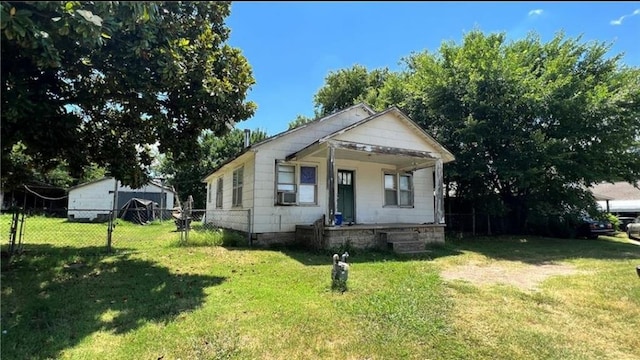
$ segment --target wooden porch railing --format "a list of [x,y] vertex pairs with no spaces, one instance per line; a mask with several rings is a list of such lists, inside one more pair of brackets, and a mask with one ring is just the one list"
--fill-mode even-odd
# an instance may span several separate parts
[[324,241],[323,237],[325,220],[325,214],[320,219],[316,220],[312,225],[313,229],[313,237],[311,246],[315,249],[323,249],[324,245]]

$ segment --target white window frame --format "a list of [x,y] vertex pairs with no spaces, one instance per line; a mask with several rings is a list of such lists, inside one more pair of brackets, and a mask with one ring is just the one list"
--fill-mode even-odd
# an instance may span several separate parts
[[[413,208],[415,203],[415,194],[413,178],[413,174],[411,173],[385,170],[383,173],[383,207],[411,208]],[[393,190],[395,194],[395,204],[387,204],[387,191]],[[386,176],[393,176],[395,188],[387,188],[386,183]],[[409,179],[409,189],[401,189],[401,178],[406,177]],[[401,204],[402,196],[400,195],[404,192],[409,192],[409,204]]]
[[232,197],[232,207],[242,207],[243,196],[242,196],[244,180],[244,166],[241,166],[233,171],[233,175],[232,192],[233,196]]
[[[318,203],[318,164],[299,164],[276,161],[275,172],[275,195],[274,204],[280,206],[316,206]],[[306,186],[312,186],[313,188],[314,197],[313,202],[304,202],[300,200],[300,188]],[[302,183],[302,168],[314,168],[315,176],[314,183]],[[293,183],[287,182],[282,182],[280,168],[281,166],[289,168],[293,170]],[[287,195],[291,197],[290,193],[295,197],[295,201],[283,201]]]
[[[302,189],[302,187],[306,187],[308,186],[313,188],[314,198],[312,202],[305,202],[301,201],[299,195],[297,196],[300,205],[317,205],[318,201],[318,165],[310,165],[300,164],[298,167],[299,171],[298,172],[297,180],[299,183],[298,189]],[[315,177],[313,183],[302,183],[302,168],[314,168]]]

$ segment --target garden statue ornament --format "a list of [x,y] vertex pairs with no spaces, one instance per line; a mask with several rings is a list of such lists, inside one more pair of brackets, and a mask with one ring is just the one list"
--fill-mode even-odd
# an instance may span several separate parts
[[345,252],[340,260],[339,254],[333,254],[332,280],[332,288],[341,290],[343,293],[347,287],[346,283],[348,278],[349,272],[349,264],[347,263],[347,259],[349,256],[348,252]]

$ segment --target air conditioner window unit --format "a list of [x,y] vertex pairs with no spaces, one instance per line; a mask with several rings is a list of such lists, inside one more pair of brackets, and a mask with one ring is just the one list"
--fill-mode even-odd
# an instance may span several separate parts
[[278,203],[281,204],[295,204],[296,202],[296,193],[294,192],[278,192]]

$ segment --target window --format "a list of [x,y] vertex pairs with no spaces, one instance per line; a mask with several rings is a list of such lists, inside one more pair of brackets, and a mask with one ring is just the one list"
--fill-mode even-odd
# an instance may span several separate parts
[[223,178],[221,177],[217,179],[216,199],[216,208],[222,208],[223,206]]
[[412,179],[411,175],[399,174],[399,194],[400,206],[413,206],[413,196]]
[[317,198],[317,168],[309,166],[300,166],[300,187],[299,202],[302,204],[316,204]]
[[212,199],[212,184],[210,183],[208,183],[208,190],[207,192],[208,198],[207,202],[210,203],[211,203]]
[[352,185],[352,172],[347,172],[339,171],[337,175],[338,175],[338,184],[341,185]]
[[296,195],[295,172],[295,165],[289,165],[277,164],[277,195],[276,202],[279,204],[296,204]]
[[235,207],[241,207],[242,205],[243,178],[243,167],[236,169],[233,173],[233,190],[232,205]]
[[276,193],[276,204],[285,205],[292,205],[299,204],[308,205],[317,203],[317,167],[313,166],[299,166],[287,164],[277,164]]
[[412,176],[411,174],[391,173],[384,173],[384,206],[399,206],[406,207],[413,206],[413,191]]
[[385,199],[384,206],[392,206],[397,205],[397,194],[396,196],[397,191],[396,176],[395,174],[384,174],[385,194]]

